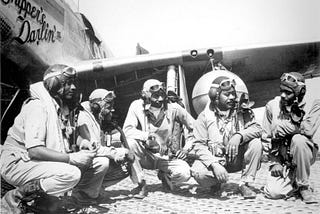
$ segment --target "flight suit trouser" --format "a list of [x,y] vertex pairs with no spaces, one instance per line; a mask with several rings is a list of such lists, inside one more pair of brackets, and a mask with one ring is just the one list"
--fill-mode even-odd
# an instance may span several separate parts
[[38,180],[40,187],[46,194],[54,196],[60,196],[74,187],[79,182],[81,174],[80,170],[75,166],[66,163],[45,161],[40,161],[30,160],[27,151],[24,149],[5,143],[5,145],[1,147],[0,163],[1,163],[0,169],[2,178],[6,180],[10,184],[18,188],[8,191],[1,200],[1,206],[3,210],[10,210],[14,213],[20,213],[21,211],[19,207],[21,200],[24,196],[19,187],[21,187],[31,181]]
[[90,167],[81,168],[82,175],[80,181],[72,191],[72,195],[78,198],[83,196],[82,192],[88,197],[94,199],[98,197],[101,191],[102,193],[105,187],[112,185],[120,181],[128,176],[129,174],[123,170],[119,164],[117,164],[112,160],[106,157],[95,157]]
[[[236,172],[242,170],[242,173],[240,181],[244,183],[249,183],[254,181],[257,172],[260,167],[261,163],[262,152],[263,150],[261,140],[256,138],[245,144],[239,146],[238,154],[232,163],[227,161],[225,167],[228,173]],[[219,183],[214,174],[208,163],[212,163],[216,162],[216,159],[208,149],[208,146],[201,144],[197,144],[194,148],[196,155],[201,154],[199,160],[195,160],[191,168],[192,175],[199,185],[206,188],[213,186]]]
[[277,199],[281,198],[285,198],[293,189],[293,183],[296,183],[297,187],[304,186],[309,186],[310,169],[311,165],[315,162],[318,149],[312,141],[303,135],[297,134],[292,137],[290,148],[290,154],[292,157],[292,162],[296,167],[294,171],[289,172],[288,169],[283,174],[285,175],[282,177],[277,177],[271,176],[271,173],[269,173],[266,184],[264,188],[264,193],[267,198]]
[[179,159],[173,160],[169,160],[152,153],[143,146],[139,141],[132,139],[127,139],[130,150],[135,154],[135,160],[132,165],[132,174],[131,178],[134,183],[141,183],[142,180],[145,180],[145,176],[143,170],[143,169],[157,169],[161,171],[170,179],[173,184],[175,184],[188,181],[191,177],[190,170],[188,163],[184,161]]
[[44,192],[50,195],[59,196],[66,192],[70,190],[79,182],[81,175],[80,170],[75,166],[71,165],[67,163],[47,161],[39,161],[22,158],[28,156],[27,151],[15,146],[7,145],[3,145],[0,158],[1,166],[1,176],[10,184],[14,186],[21,186],[32,180],[40,180],[40,185]]

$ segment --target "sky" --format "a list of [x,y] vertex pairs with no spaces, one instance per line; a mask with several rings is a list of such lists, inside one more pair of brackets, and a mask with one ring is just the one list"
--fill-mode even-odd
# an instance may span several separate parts
[[314,41],[320,41],[320,0],[315,0],[75,0],[78,5],[79,11],[86,15],[102,39],[116,57],[135,55],[137,42],[151,53],[158,53],[210,47],[233,47],[251,45],[263,45],[283,43]]

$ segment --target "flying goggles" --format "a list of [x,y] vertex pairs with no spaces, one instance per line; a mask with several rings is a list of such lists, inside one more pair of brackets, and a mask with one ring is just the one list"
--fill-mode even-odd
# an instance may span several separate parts
[[284,73],[280,78],[280,79],[282,82],[286,82],[294,86],[294,87],[297,86],[304,85],[306,84],[300,81],[294,76],[288,73]]
[[165,91],[163,85],[163,83],[159,84],[157,84],[152,86],[149,88],[149,92],[150,92],[152,97],[156,99],[157,99],[161,96],[164,97],[166,96]]
[[149,90],[152,94],[159,91],[164,90],[164,88],[162,84],[156,84],[158,85],[154,85],[149,88]]
[[101,107],[101,108],[108,109],[113,112],[114,111],[113,106],[114,102],[114,98],[116,97],[115,93],[112,91],[111,91],[99,102]]
[[109,92],[102,100],[107,103],[113,102],[113,101],[116,96],[114,92],[115,91],[109,91]]
[[48,73],[48,74],[44,76],[43,80],[46,80],[52,77],[58,76],[61,75],[67,78],[74,78],[76,75],[76,70],[74,68],[70,67],[66,67],[61,71],[57,71],[50,73]]
[[226,80],[222,80],[220,84],[213,83],[212,82],[211,87],[219,88],[224,91],[230,90],[232,86],[234,89],[236,84],[236,83],[234,79],[224,79]]

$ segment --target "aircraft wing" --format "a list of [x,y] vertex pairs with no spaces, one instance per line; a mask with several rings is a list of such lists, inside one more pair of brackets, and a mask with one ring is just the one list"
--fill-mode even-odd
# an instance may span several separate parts
[[[148,54],[138,55],[130,57],[118,58],[109,58],[94,60],[88,60],[75,63],[71,66],[74,66],[78,72],[81,77],[83,74],[87,75],[90,73],[89,78],[95,79],[100,77],[107,78],[117,75],[134,71],[145,69],[150,69],[165,66],[173,65],[194,66],[202,66],[208,63],[209,59],[211,57],[216,61],[222,61],[222,53],[220,48],[214,48],[212,49],[189,50],[178,52],[165,53],[157,54]],[[214,54],[211,56],[209,57],[209,54]]]
[[[264,46],[202,49],[158,54],[146,54],[129,57],[119,58],[112,58],[83,61],[73,64],[79,73],[79,77],[84,80],[81,85],[86,85],[87,89],[97,87],[102,87],[115,90],[118,97],[118,107],[121,112],[125,112],[130,102],[134,99],[138,98],[143,82],[148,78],[156,78],[168,83],[168,66],[174,65],[177,71],[181,67],[184,72],[184,82],[186,87],[183,93],[187,95],[186,100],[192,100],[192,90],[198,79],[205,73],[212,71],[210,60],[208,53],[215,53],[210,57],[215,64],[220,63],[225,67],[240,77],[246,84],[250,95],[250,99],[256,102],[255,107],[260,107],[265,105],[267,101],[279,94],[279,78],[283,72],[297,71],[306,74],[306,77],[315,76],[319,75],[319,62],[320,42],[312,42],[308,43],[284,44]],[[87,80],[95,80],[90,87]],[[194,110],[191,105],[191,111],[194,116],[196,115]],[[204,93],[208,93],[205,88]]]

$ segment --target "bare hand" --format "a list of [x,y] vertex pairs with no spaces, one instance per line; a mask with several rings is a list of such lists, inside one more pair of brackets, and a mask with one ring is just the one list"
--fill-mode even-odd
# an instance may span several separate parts
[[92,163],[92,159],[94,158],[96,154],[96,150],[81,150],[81,151],[69,154],[69,163],[76,166],[81,167],[88,166]]
[[175,155],[176,158],[179,159],[185,160],[187,157],[187,153],[186,152],[182,150],[178,150]]
[[228,145],[227,146],[226,152],[228,159],[229,162],[232,162],[238,154],[239,148],[239,144],[240,146],[242,136],[240,134],[236,134],[234,135],[233,135],[229,141]]
[[224,183],[228,181],[228,173],[224,167],[218,163],[214,163],[216,164],[212,164],[211,166],[213,169],[214,174],[218,180],[219,182]]

